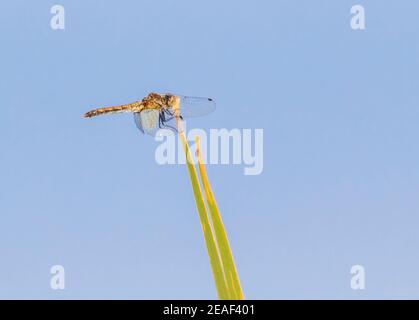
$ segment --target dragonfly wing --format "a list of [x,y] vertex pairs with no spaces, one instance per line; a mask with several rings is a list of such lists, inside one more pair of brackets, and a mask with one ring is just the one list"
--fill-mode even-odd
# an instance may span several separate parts
[[180,114],[184,117],[198,117],[206,115],[214,111],[216,107],[215,101],[209,98],[184,96],[180,96]]
[[134,118],[136,125],[141,132],[154,136],[156,132],[160,129],[159,124],[159,111],[155,109],[147,109],[140,112],[138,112],[134,113]]
[[142,125],[141,118],[141,112],[138,112],[134,113],[134,120],[137,127],[144,135],[145,132]]

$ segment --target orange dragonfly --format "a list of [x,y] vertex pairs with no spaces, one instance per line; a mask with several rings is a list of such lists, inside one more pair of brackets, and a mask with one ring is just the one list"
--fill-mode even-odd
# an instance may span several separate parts
[[169,129],[174,132],[177,132],[176,125],[176,118],[193,117],[203,116],[210,113],[215,110],[216,106],[215,102],[210,98],[184,96],[180,95],[151,93],[141,100],[128,104],[96,109],[90,111],[84,114],[85,119],[101,115],[120,113],[133,113],[136,125],[141,132],[154,136],[160,129]]

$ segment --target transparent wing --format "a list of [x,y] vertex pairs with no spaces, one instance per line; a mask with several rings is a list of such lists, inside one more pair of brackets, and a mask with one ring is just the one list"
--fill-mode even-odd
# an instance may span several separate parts
[[136,112],[135,114],[134,112],[134,120],[137,127],[144,135],[145,132],[142,125],[140,112]]
[[168,116],[167,114],[163,115],[164,119],[160,119],[160,111],[153,109],[147,109],[140,112],[134,113],[134,120],[137,127],[141,132],[153,136],[160,134],[169,135],[173,134],[177,134],[175,118]]
[[179,95],[180,99],[180,115],[183,117],[198,117],[206,115],[212,112],[216,109],[216,104],[211,98],[183,96]]
[[144,133],[154,136],[155,134],[159,129],[159,111],[154,109],[147,109],[140,112],[138,112],[134,113],[134,118],[136,125],[141,132]]

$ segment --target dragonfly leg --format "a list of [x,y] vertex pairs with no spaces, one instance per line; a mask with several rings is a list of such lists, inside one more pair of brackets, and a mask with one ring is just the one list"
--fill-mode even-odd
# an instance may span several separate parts
[[160,117],[162,121],[162,123],[166,122],[165,114],[164,111],[161,111],[160,113]]
[[[163,108],[163,112],[164,112],[169,115],[173,117],[167,120],[168,121],[174,118],[175,116],[172,110],[166,109],[168,108]],[[178,117],[182,120],[183,120],[183,117],[181,116]]]
[[163,124],[165,128],[167,128],[175,132],[176,133],[178,133],[178,130],[172,126],[165,124]]
[[[159,117],[161,120],[161,124],[166,128],[168,128],[172,130],[177,133],[178,132],[177,129],[172,126],[168,125],[167,125],[166,121],[167,122],[174,118],[175,117],[173,117],[166,119],[165,112],[163,111],[161,111]],[[163,110],[165,110],[164,108]]]
[[163,122],[163,118],[161,113],[160,112],[159,117],[158,123],[159,122],[158,124],[160,129],[162,128],[162,125],[164,125]]

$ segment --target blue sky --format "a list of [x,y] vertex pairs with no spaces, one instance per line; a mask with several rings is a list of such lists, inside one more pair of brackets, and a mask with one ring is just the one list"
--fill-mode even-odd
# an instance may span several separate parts
[[[419,208],[419,107],[419,44],[418,1],[213,1],[62,1],[2,1],[0,5],[1,54],[0,99],[0,298],[85,299],[97,298],[160,299],[214,299],[216,294],[185,166],[160,166],[154,161],[155,140],[139,134],[130,115],[87,120],[80,116],[91,108],[136,101],[152,91],[212,97],[217,101],[217,111],[206,117],[192,119],[187,127],[264,129],[264,172],[259,176],[245,176],[241,165],[209,165],[208,171],[229,236],[245,295],[249,299],[326,299],[419,298],[418,216]],[[366,31],[353,31],[350,27],[350,8],[355,4],[365,5]],[[57,291],[50,289],[50,267],[60,263],[66,270],[66,290]],[[355,291],[350,288],[350,266],[362,264],[366,271],[366,290]],[[64,5],[66,16],[64,32],[50,29],[50,7],[57,3]]]

